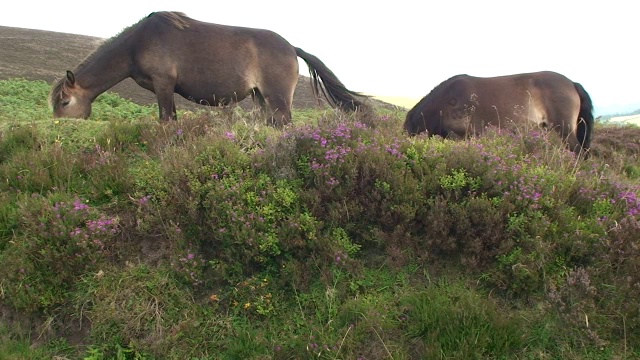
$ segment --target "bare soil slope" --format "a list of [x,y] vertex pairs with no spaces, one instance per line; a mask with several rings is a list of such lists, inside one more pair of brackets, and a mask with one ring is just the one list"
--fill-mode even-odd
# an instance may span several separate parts
[[[66,70],[72,70],[101,44],[105,39],[101,38],[72,34],[20,28],[0,26],[0,81],[12,78],[24,78],[30,80],[42,80],[51,84],[64,75]],[[140,104],[156,104],[156,99],[154,94],[140,87],[131,79],[127,79],[109,90],[116,92],[121,96]],[[300,75],[294,97],[293,108],[300,108],[317,107],[325,104],[324,99],[318,101],[313,93],[308,77]],[[206,107],[188,101],[176,94],[176,104],[179,109],[197,109]],[[254,104],[250,98],[241,102],[242,107],[250,107]],[[373,100],[380,105],[387,106],[391,105]],[[361,89],[352,89],[358,91]]]

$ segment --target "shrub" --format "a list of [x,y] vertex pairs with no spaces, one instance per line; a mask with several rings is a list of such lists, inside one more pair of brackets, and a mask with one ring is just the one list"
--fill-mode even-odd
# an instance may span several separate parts
[[22,196],[18,203],[21,228],[14,241],[10,242],[2,254],[4,266],[0,270],[1,278],[5,280],[6,293],[3,300],[8,302],[17,308],[32,312],[37,311],[51,311],[65,302],[71,290],[75,287],[77,278],[91,272],[97,271],[111,245],[111,241],[118,231],[118,219],[109,216],[88,205],[81,199],[58,195],[46,197],[35,194],[31,196]]

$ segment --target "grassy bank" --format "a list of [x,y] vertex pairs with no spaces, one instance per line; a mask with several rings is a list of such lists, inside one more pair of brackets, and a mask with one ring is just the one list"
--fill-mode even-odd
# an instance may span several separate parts
[[459,142],[427,137],[408,138],[401,130],[405,112],[380,110],[375,115],[357,116],[326,110],[295,109],[293,125],[281,130],[266,126],[257,114],[236,108],[212,112],[180,113],[178,122],[158,123],[154,107],[140,107],[109,93],[97,99],[92,120],[52,119],[46,102],[49,86],[43,82],[0,81],[0,331],[1,358],[176,359],[627,359],[640,357],[640,271],[640,224],[638,128],[597,126],[592,158],[581,162],[563,148],[555,135],[533,130],[515,133],[491,131],[485,136]]

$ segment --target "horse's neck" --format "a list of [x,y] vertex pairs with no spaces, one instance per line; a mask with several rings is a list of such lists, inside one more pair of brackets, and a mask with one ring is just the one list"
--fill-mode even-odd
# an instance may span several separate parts
[[114,49],[110,51],[104,51],[91,57],[76,70],[76,77],[82,87],[91,94],[92,100],[118,83],[130,76],[128,51]]

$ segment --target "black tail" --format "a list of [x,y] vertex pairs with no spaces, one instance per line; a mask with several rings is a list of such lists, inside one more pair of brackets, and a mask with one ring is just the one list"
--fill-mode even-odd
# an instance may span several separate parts
[[344,85],[330,69],[319,59],[315,56],[305,52],[301,49],[296,47],[296,55],[303,59],[309,68],[310,75],[312,83],[312,88],[316,97],[321,92],[331,105],[346,111],[354,111],[365,105],[355,97],[367,97],[359,93],[349,90]]
[[579,115],[577,121],[578,121],[577,136],[579,142],[582,146],[583,152],[589,149],[591,145],[593,130],[594,126],[593,105],[591,98],[581,84],[574,82],[574,85],[579,95],[580,101],[581,102]]

